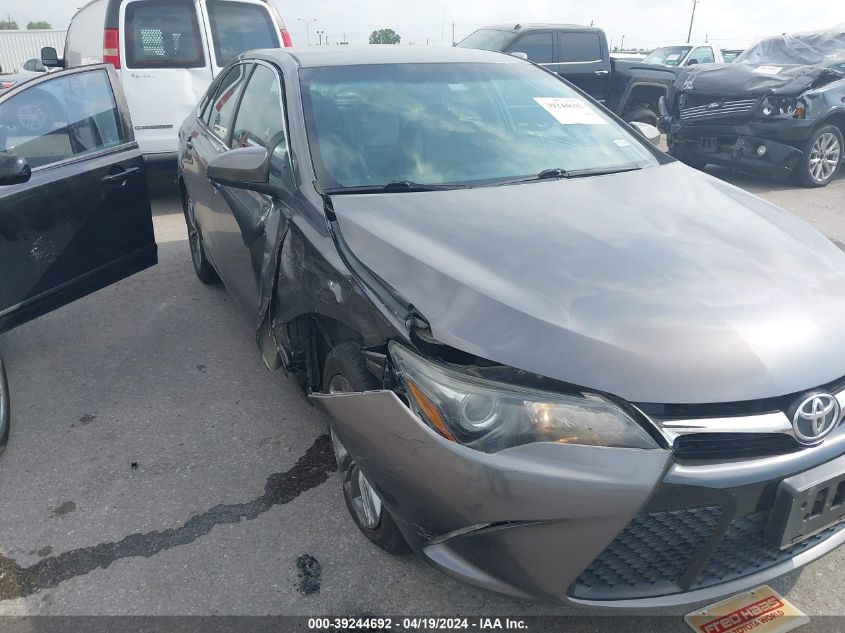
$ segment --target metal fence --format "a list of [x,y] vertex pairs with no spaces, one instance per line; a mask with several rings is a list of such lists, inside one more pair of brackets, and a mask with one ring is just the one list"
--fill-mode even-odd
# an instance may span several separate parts
[[25,62],[32,58],[40,58],[40,52],[43,47],[51,46],[57,49],[61,58],[64,46],[67,30],[24,30],[12,31],[0,30],[0,68],[4,74],[19,71]]

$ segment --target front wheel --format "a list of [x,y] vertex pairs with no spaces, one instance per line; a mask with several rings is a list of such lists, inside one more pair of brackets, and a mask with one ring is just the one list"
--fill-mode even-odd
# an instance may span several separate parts
[[843,134],[835,125],[825,125],[818,130],[808,139],[804,153],[795,169],[795,176],[799,184],[806,187],[824,187],[832,180],[842,160],[843,152]]
[[[333,429],[331,434],[338,466],[342,479],[343,493],[347,508],[359,530],[372,542],[391,554],[406,554],[411,550],[393,518],[383,505],[377,492],[346,449]],[[359,346],[353,343],[342,343],[335,347],[328,355],[324,372],[323,390],[330,394],[362,392],[381,388],[377,380],[368,370]]]
[[10,432],[10,400],[8,384],[5,367],[2,357],[0,357],[0,454],[7,444]]

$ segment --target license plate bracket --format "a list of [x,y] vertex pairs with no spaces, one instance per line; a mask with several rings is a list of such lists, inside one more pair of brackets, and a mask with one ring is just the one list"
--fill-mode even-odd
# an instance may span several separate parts
[[785,549],[801,542],[845,520],[845,458],[841,457],[826,464],[783,480],[779,485],[774,505],[765,532],[767,540],[781,549]]

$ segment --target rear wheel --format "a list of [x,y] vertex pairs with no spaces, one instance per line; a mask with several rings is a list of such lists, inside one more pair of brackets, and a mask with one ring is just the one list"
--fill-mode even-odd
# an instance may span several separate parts
[[219,276],[208,259],[205,253],[201,234],[198,227],[194,213],[193,203],[187,192],[183,192],[183,205],[188,233],[188,238],[191,255],[195,273],[202,283],[207,284],[215,284],[220,282]]
[[822,187],[827,185],[833,178],[842,161],[843,153],[843,134],[836,126],[828,125],[822,127],[813,134],[808,141],[801,159],[795,169],[794,174],[799,184],[808,187]]
[[8,384],[5,367],[2,357],[0,357],[0,454],[7,444],[10,432],[10,400]]
[[[373,543],[392,554],[408,553],[410,549],[395,522],[382,503],[376,491],[349,453],[333,429],[331,434],[337,461],[342,480],[344,498],[349,512],[360,531]],[[324,375],[324,391],[331,394],[361,392],[381,388],[377,380],[367,369],[359,346],[353,343],[341,343],[328,354]]]

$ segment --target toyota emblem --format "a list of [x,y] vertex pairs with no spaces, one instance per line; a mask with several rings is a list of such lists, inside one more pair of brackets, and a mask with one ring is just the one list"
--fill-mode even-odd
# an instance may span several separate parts
[[795,411],[792,422],[794,434],[798,441],[808,445],[817,444],[835,429],[840,419],[840,405],[834,396],[826,393],[817,393],[807,397],[800,403]]

